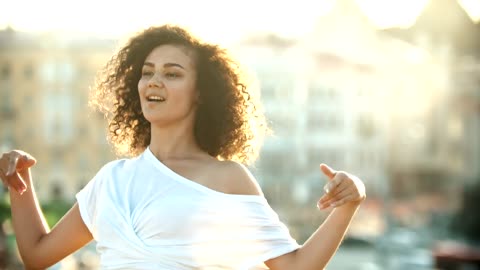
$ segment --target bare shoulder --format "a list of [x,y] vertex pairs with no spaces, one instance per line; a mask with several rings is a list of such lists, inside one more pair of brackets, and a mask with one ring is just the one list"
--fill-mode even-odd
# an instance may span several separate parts
[[217,168],[218,172],[222,177],[224,179],[228,179],[228,193],[234,194],[251,195],[259,195],[263,196],[263,193],[257,181],[250,171],[245,165],[232,161],[219,161],[217,164]]

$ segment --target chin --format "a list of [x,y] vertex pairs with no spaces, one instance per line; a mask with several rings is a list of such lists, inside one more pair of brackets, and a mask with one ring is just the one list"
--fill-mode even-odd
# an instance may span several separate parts
[[164,119],[156,117],[145,117],[145,118],[151,125],[155,125],[160,124],[167,122],[166,119]]
[[[159,127],[168,125],[176,122],[176,120],[172,119],[163,118],[155,117],[145,117],[147,121],[152,125],[150,126],[157,126]],[[177,121],[178,123],[178,120]]]

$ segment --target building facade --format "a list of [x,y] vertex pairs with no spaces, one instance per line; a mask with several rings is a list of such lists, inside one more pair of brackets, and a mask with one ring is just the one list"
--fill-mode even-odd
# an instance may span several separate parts
[[93,83],[95,74],[106,62],[112,53],[115,43],[108,41],[82,39],[60,40],[54,35],[50,36],[19,33],[9,28],[0,32],[0,145],[2,150],[22,149],[32,154],[39,161],[33,170],[35,185],[40,199],[47,200],[55,196],[60,196],[70,200],[74,199],[74,194],[92,178],[101,165],[115,157],[106,141],[105,123],[103,116],[87,108],[89,88]]

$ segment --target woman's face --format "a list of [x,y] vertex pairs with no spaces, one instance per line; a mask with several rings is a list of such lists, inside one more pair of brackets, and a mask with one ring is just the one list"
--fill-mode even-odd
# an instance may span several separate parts
[[161,45],[152,50],[146,59],[142,68],[142,74],[138,84],[138,88],[142,111],[145,118],[153,125],[158,125],[163,126],[184,121],[189,121],[193,122],[195,115],[195,110],[198,97],[196,89],[196,72],[194,60],[188,50],[180,46],[168,45]]

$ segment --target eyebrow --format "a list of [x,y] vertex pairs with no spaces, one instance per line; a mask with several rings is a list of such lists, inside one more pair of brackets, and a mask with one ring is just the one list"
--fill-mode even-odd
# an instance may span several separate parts
[[[178,67],[182,69],[186,69],[181,65],[176,63],[166,63],[162,66],[167,67]],[[145,66],[154,67],[155,65],[153,63],[149,62],[145,62],[144,65]]]

